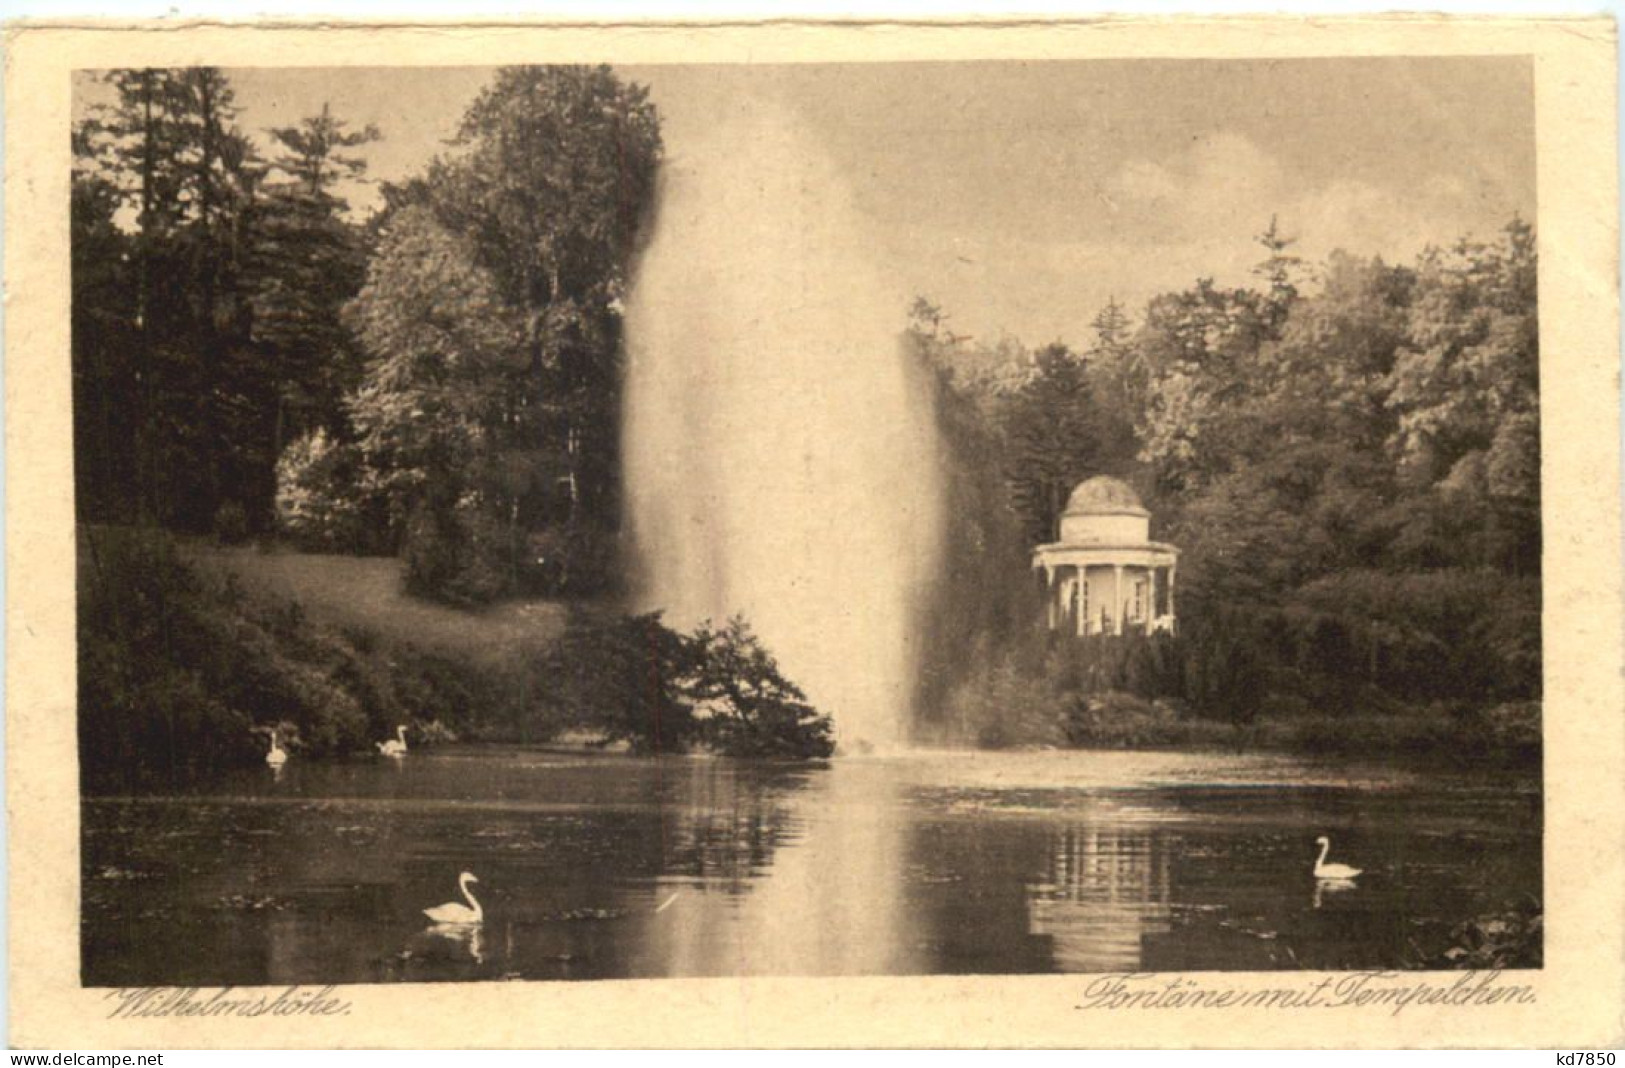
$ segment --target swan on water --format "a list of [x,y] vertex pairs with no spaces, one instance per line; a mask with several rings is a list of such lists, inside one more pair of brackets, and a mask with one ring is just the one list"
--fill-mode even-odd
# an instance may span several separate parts
[[469,884],[479,882],[478,877],[468,872],[462,872],[459,877],[459,888],[468,904],[453,902],[423,910],[424,915],[437,924],[452,925],[473,925],[483,923],[483,909],[469,889]]
[[1328,836],[1320,836],[1316,841],[1320,848],[1320,852],[1313,869],[1314,878],[1321,880],[1350,880],[1362,874],[1362,870],[1340,863],[1329,864],[1325,863],[1330,844]]
[[285,764],[289,756],[280,746],[277,733],[273,730],[270,734],[270,749],[265,758],[268,765],[275,767],[279,767]]
[[405,736],[407,727],[403,724],[397,726],[397,738],[375,744],[382,755],[391,756],[404,755],[408,749]]

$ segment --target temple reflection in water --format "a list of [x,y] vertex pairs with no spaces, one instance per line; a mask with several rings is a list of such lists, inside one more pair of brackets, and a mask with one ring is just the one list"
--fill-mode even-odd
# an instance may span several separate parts
[[1050,938],[1055,970],[1066,972],[1134,971],[1142,961],[1142,938],[1171,930],[1169,854],[1154,836],[1144,832],[1073,825],[1051,833],[1045,875],[1030,887],[1030,925],[1032,932]]

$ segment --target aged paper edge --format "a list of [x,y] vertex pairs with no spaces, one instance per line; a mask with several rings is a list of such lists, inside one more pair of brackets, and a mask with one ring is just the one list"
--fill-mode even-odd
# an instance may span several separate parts
[[[786,1046],[1452,1047],[1618,1045],[1625,1037],[1625,689],[1621,683],[1621,610],[1615,26],[1608,18],[1449,18],[1418,15],[1346,18],[1192,18],[919,22],[784,21],[695,23],[167,22],[36,21],[7,27],[6,222],[7,644],[12,1044],[23,1047]],[[678,980],[516,984],[343,986],[351,1013],[327,1018],[110,1019],[106,992],[78,986],[78,816],[74,726],[74,571],[68,341],[69,72],[83,68],[210,63],[228,66],[483,65],[519,62],[763,62],[1523,54],[1535,59],[1542,331],[1546,722],[1546,968],[1507,977],[1536,989],[1535,1005],[1362,1011],[1078,1010],[1089,976]],[[1209,973],[1189,976],[1204,985],[1263,990],[1318,977],[1312,973]]]

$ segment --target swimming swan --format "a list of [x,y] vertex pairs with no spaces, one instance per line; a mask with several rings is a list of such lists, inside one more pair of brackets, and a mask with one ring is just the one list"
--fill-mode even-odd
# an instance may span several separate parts
[[1350,880],[1362,874],[1362,870],[1343,864],[1326,864],[1325,860],[1329,850],[1329,838],[1321,835],[1316,841],[1321,848],[1313,869],[1314,878],[1321,880]]
[[407,729],[405,725],[398,725],[396,738],[375,744],[382,755],[391,756],[404,755],[408,749],[405,737],[405,733]]
[[475,875],[464,871],[459,877],[459,888],[469,905],[453,902],[423,910],[424,915],[438,924],[453,925],[475,925],[483,922],[483,909],[470,891],[469,884],[479,882]]
[[279,767],[287,763],[288,755],[280,746],[278,736],[274,730],[270,735],[270,743],[271,747],[265,758],[268,765],[275,767]]

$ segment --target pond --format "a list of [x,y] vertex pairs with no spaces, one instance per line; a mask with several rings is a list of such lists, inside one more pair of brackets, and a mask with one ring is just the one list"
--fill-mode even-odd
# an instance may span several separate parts
[[[83,804],[82,980],[88,985],[214,985],[642,977],[1386,968],[1412,965],[1419,932],[1541,894],[1541,795],[1534,776],[1325,764],[1278,756],[1115,752],[941,753],[925,751],[797,766],[468,745],[413,752],[399,760],[291,764],[223,773],[181,795],[87,798]],[[455,900],[459,872],[474,872],[485,922],[474,929],[432,926],[421,910]],[[1352,885],[1320,884],[1310,875],[1319,834],[1332,836],[1332,859],[1366,869]]]

